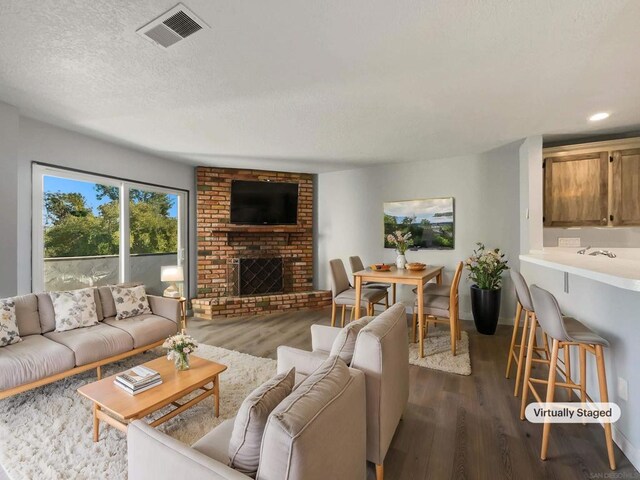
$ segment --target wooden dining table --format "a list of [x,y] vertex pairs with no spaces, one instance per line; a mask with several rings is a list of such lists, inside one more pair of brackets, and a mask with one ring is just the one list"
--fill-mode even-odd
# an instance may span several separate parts
[[[396,284],[415,285],[417,288],[418,317],[419,321],[419,332],[423,332],[424,320],[424,310],[423,297],[424,285],[432,279],[436,279],[437,284],[442,284],[442,274],[445,266],[440,266],[429,265],[423,270],[415,271],[404,269],[398,269],[393,265],[389,271],[376,271],[369,269],[362,270],[354,273],[356,294],[355,309],[355,319],[360,318],[361,310],[361,299],[363,282],[390,283],[395,292]],[[420,358],[424,358],[424,342],[423,335],[419,334],[419,344]]]

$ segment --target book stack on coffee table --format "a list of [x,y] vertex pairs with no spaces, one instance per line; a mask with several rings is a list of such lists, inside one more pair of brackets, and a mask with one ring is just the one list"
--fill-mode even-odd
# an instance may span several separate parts
[[158,372],[145,366],[137,366],[115,377],[114,384],[131,395],[135,395],[159,385],[162,384],[162,378]]

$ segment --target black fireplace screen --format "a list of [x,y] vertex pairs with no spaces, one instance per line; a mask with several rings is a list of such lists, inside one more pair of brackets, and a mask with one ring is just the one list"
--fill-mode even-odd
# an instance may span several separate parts
[[237,270],[238,276],[237,286],[239,290],[238,294],[243,296],[250,295],[256,295],[282,293],[284,288],[283,258],[240,258]]

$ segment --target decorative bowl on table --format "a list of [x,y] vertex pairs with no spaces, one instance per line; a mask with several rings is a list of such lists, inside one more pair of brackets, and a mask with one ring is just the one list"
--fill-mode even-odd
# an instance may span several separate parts
[[407,263],[405,267],[407,270],[414,271],[420,271],[425,269],[426,268],[426,264],[418,262],[414,262],[410,263]]
[[392,266],[387,264],[381,263],[376,263],[378,264],[374,264],[370,265],[370,269],[373,271],[389,271],[391,267]]

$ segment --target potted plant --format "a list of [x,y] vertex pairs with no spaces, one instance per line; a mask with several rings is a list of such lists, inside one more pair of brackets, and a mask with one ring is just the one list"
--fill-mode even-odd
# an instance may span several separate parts
[[509,268],[503,254],[500,249],[486,250],[484,244],[478,242],[473,254],[466,260],[465,265],[469,272],[469,279],[474,283],[471,287],[471,302],[474,321],[477,331],[482,334],[491,335],[495,333],[500,311],[502,276],[503,272]]
[[387,235],[387,241],[391,244],[395,246],[397,252],[396,265],[398,269],[404,269],[406,265],[406,260],[405,253],[408,248],[413,245],[413,241],[411,238],[411,233],[409,232],[403,235],[403,234],[399,229],[393,234]]

